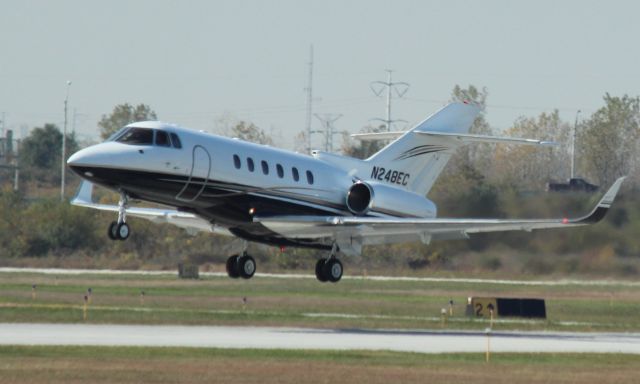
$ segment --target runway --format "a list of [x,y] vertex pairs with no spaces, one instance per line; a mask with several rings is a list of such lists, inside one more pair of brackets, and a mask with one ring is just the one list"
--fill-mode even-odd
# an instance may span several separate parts
[[[437,277],[417,277],[361,275],[346,275],[341,279],[346,280],[400,281],[421,282],[454,283],[489,284],[524,286],[590,286],[613,287],[617,286],[626,287],[640,287],[640,282],[624,280],[574,280],[570,279],[550,280],[522,280],[467,278]],[[0,267],[0,273],[29,273],[51,275],[105,275],[144,276],[177,276],[177,271],[139,270],[84,269],[38,268]],[[316,279],[314,274],[305,274],[263,273],[257,272],[254,277],[260,277],[280,279]],[[226,272],[199,272],[201,277],[227,277]]]
[[[487,336],[484,332],[449,331],[432,331],[358,330],[258,327],[111,325],[2,323],[0,327],[0,345],[126,346],[224,348],[340,350],[382,350],[427,353],[485,352],[487,344]],[[619,353],[640,354],[640,333],[574,333],[552,332],[517,332],[492,332],[490,338],[491,351],[496,352],[560,352],[591,353]]]

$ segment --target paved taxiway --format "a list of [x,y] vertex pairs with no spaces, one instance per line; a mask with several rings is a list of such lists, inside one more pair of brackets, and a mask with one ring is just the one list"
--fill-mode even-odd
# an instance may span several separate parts
[[[429,353],[468,352],[482,352],[486,350],[487,334],[476,332],[452,331],[335,330],[325,329],[257,327],[179,326],[109,325],[67,324],[35,324],[5,323],[0,325],[0,345],[83,345],[106,346],[158,346],[273,349],[372,350],[384,350]],[[497,352],[562,352],[625,353],[640,354],[640,333],[571,333],[549,332],[494,332],[491,336],[491,350]]]
[[[551,280],[519,280],[497,279],[463,278],[437,277],[417,277],[344,275],[343,280],[403,281],[420,282],[437,282],[510,285],[525,286],[611,286],[640,287],[640,282],[636,281],[620,280],[573,280],[569,279]],[[176,276],[178,272],[172,271],[121,270],[99,269],[71,269],[49,268],[32,268],[0,267],[0,273],[30,273],[50,275],[95,275],[160,276]],[[254,276],[282,279],[316,279],[314,274],[282,274],[257,272]],[[226,272],[199,272],[201,277],[227,277]]]

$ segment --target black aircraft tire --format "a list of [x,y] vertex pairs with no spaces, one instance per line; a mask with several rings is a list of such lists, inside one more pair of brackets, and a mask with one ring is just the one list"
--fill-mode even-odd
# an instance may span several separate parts
[[327,259],[322,258],[317,261],[315,268],[315,272],[317,280],[321,282],[326,282],[329,280],[328,279],[324,273],[325,265]]
[[130,227],[125,223],[121,223],[116,226],[116,235],[118,240],[122,240],[123,241],[127,239],[129,237],[130,233]]
[[107,232],[109,239],[114,240],[118,240],[116,229],[117,229],[117,223],[118,222],[115,221],[111,222],[108,228],[108,232]]
[[235,279],[240,277],[238,266],[238,255],[234,255],[230,257],[229,257],[226,262],[226,270],[229,277]]
[[341,279],[343,272],[343,268],[342,264],[339,259],[335,258],[327,260],[323,268],[323,274],[327,280],[333,283],[337,282]]
[[238,257],[237,268],[240,277],[244,279],[250,279],[255,274],[256,268],[256,263],[253,257],[247,254]]

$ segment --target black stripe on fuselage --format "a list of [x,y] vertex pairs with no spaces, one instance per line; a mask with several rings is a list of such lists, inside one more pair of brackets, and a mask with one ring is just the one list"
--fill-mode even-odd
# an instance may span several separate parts
[[[253,213],[265,216],[314,215],[320,216],[331,215],[350,215],[329,205],[327,209],[311,206],[312,202],[306,201],[296,198],[285,198],[283,191],[277,191],[277,196],[270,196],[274,191],[238,184],[192,178],[188,187],[182,191],[189,178],[178,175],[136,170],[116,169],[103,167],[71,166],[72,170],[82,177],[94,183],[113,190],[123,190],[132,198],[176,207],[182,211],[193,212],[213,223],[226,227],[236,236],[249,240],[279,246],[294,246],[327,249],[328,245],[314,241],[288,239],[266,228],[263,224],[253,222],[253,216],[249,211],[253,208]],[[184,198],[180,200],[175,198],[181,191]],[[199,197],[189,202],[189,197]],[[199,193],[204,184],[204,191]]]

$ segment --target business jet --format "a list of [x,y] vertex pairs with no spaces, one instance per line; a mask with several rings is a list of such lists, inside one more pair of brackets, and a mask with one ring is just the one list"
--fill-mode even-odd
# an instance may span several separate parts
[[[406,132],[390,132],[355,135],[362,140],[389,140],[389,144],[366,160],[317,151],[310,156],[188,129],[176,125],[153,121],[139,122],[127,125],[104,142],[78,151],[68,159],[68,166],[84,179],[72,204],[117,213],[117,218],[107,229],[112,240],[126,240],[130,234],[128,216],[143,218],[159,223],[172,223],[192,233],[202,231],[234,236],[244,240],[244,251],[227,259],[226,268],[229,277],[250,279],[256,271],[256,261],[246,251],[246,241],[263,243],[281,247],[302,247],[326,250],[327,256],[317,260],[315,274],[320,282],[338,282],[343,274],[343,266],[338,255],[360,255],[364,245],[419,241],[427,244],[435,240],[467,238],[470,233],[571,227],[596,223],[604,217],[620,188],[623,178],[617,180],[591,212],[583,217],[573,218],[523,220],[438,218],[436,205],[426,196],[448,161],[459,146],[479,142],[544,146],[551,144],[541,140],[475,135],[467,133],[480,109],[471,103],[451,103]],[[116,191],[120,197],[118,205],[98,204],[92,198],[94,184]],[[153,202],[168,208],[146,208],[129,205],[133,201]]]

